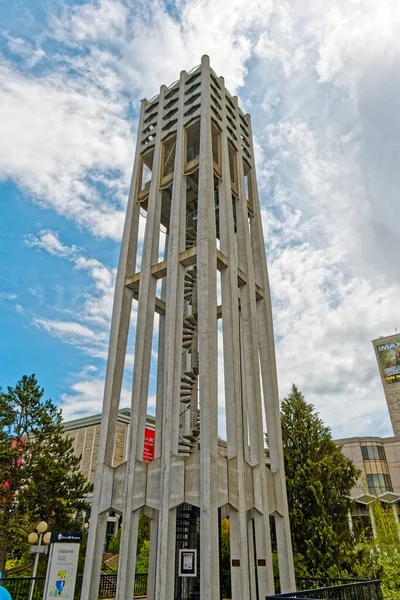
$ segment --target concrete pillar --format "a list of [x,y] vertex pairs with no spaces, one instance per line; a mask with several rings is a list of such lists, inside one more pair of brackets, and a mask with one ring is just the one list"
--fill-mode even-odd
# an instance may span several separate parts
[[[127,274],[135,271],[139,222],[139,207],[136,202],[136,194],[138,185],[140,158],[140,136],[138,136],[125,222],[116,281],[114,299],[107,367],[103,402],[102,417],[92,504],[81,598],[83,600],[97,600],[98,590],[100,579],[100,570],[107,518],[106,511],[101,509],[101,501],[106,497],[110,497],[110,491],[107,487],[108,481],[106,474],[107,469],[112,466],[114,446],[127,343],[132,305],[132,292],[124,286]],[[143,126],[144,112],[147,104],[145,100],[142,103],[139,124],[139,132]]]
[[[237,214],[238,230],[237,234],[238,252],[242,260],[242,267],[247,277],[247,283],[240,288],[240,329],[242,341],[242,372],[245,376],[250,439],[250,460],[253,467],[253,472],[255,503],[258,510],[254,512],[255,526],[256,530],[260,529],[266,535],[257,535],[256,542],[258,589],[261,597],[274,593],[274,584],[270,535],[269,512],[264,451],[264,435],[261,402],[261,388],[257,322],[257,313],[253,257],[250,238],[248,209],[244,184],[243,157],[240,143],[237,154],[237,170],[239,198]],[[240,132],[240,119],[238,103],[236,96],[234,99],[237,128]]]
[[210,600],[217,600],[219,596],[219,553],[218,534],[217,475],[217,425],[218,421],[217,386],[217,292],[216,230],[211,135],[210,76],[209,58],[205,55],[202,59],[200,145],[199,166],[197,249],[198,323],[199,357],[199,399],[201,420],[200,435],[200,582],[201,596]]
[[175,161],[167,255],[166,313],[165,318],[164,372],[163,389],[163,421],[161,447],[161,469],[157,567],[156,592],[156,599],[173,598],[174,590],[176,519],[176,507],[170,507],[170,498],[174,484],[171,473],[173,456],[178,456],[179,406],[182,346],[183,310],[184,268],[180,263],[179,254],[185,247],[185,234],[186,192],[182,161],[184,148],[183,109],[186,72],[180,74],[178,120],[175,156],[181,159]]
[[[254,216],[250,224],[252,252],[254,257],[254,271],[256,282],[264,289],[264,295],[257,303],[257,317],[258,339],[263,388],[264,404],[267,426],[270,457],[272,471],[275,475],[276,486],[275,493],[278,498],[281,512],[276,514],[275,518],[281,589],[282,593],[296,590],[293,560],[288,506],[287,500],[280,418],[279,402],[274,339],[270,290],[264,240],[255,169],[251,171],[251,189],[253,197]],[[250,116],[247,114],[247,121],[250,132],[250,142],[254,153]]]
[[349,528],[352,535],[353,537],[354,535],[354,531],[352,517],[350,509],[348,512],[348,516]]
[[[162,120],[160,115],[157,123],[154,153],[145,232],[142,254],[135,346],[135,364],[132,388],[131,411],[131,422],[124,508],[124,518],[122,526],[117,593],[118,600],[122,600],[127,596],[133,596],[133,591],[136,563],[138,514],[138,510],[135,506],[135,491],[137,461],[143,461],[144,433],[146,418],[152,344],[152,338],[154,323],[155,301],[157,280],[152,276],[152,265],[158,263],[160,222],[161,214],[161,192],[159,188],[159,175],[161,156],[161,132]],[[166,86],[162,86],[160,93],[160,102],[162,104]]]
[[373,503],[370,503],[368,506],[369,515],[370,515],[371,526],[373,534],[374,539],[377,539],[377,534],[376,527],[375,518],[373,510]]
[[[220,231],[221,250],[229,259],[229,266],[221,271],[221,289],[223,312],[222,318],[223,323],[224,371],[226,408],[227,438],[227,459],[236,458],[237,474],[237,493],[239,510],[230,509],[230,533],[231,559],[240,559],[240,566],[232,569],[232,600],[246,600],[250,598],[247,524],[246,503],[245,468],[244,462],[243,415],[240,344],[239,327],[239,291],[237,279],[237,255],[229,164],[228,141],[226,130],[226,111],[222,108],[223,128],[221,134],[221,157],[222,179],[219,185]],[[220,78],[220,89],[225,90],[224,79]]]
[[397,530],[399,538],[400,538],[400,525],[398,513],[397,508],[397,503],[393,502],[392,504],[392,508],[394,516],[395,521],[397,526]]

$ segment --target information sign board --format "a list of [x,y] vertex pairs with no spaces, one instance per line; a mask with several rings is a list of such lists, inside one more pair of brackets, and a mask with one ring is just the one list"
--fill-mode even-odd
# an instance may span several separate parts
[[197,553],[196,549],[179,549],[179,577],[197,577]]
[[46,577],[44,600],[52,600],[55,598],[61,598],[67,600],[73,600],[77,573],[81,534],[70,532],[52,532],[50,554]]

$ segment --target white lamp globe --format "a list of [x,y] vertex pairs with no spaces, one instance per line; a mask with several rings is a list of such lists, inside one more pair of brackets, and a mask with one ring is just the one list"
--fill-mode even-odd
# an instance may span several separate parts
[[43,533],[46,532],[48,526],[46,522],[45,521],[41,521],[37,526],[37,528],[36,528],[39,533]]
[[50,544],[51,536],[51,532],[47,532],[43,537],[43,540],[44,544]]
[[28,535],[28,540],[29,544],[33,545],[34,544],[38,541],[38,536],[36,532],[33,532]]

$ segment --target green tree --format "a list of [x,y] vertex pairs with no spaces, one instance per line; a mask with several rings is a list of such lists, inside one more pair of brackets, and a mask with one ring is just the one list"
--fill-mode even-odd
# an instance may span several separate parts
[[230,563],[231,560],[230,555],[230,520],[227,518],[223,518],[221,522],[221,541],[220,539],[221,547],[220,551],[221,555],[221,569],[223,573],[229,573],[231,568]]
[[115,554],[119,554],[119,549],[120,545],[122,528],[120,526],[118,530],[115,534],[114,534],[109,543],[107,548],[108,552]]
[[[143,543],[150,540],[150,519],[145,515],[142,512],[139,517],[137,546],[138,550],[138,555],[140,554]],[[114,534],[110,541],[108,545],[108,552],[118,554],[120,545],[121,537],[122,527],[119,527],[118,531]]]
[[34,375],[28,376],[24,375],[14,388],[8,387],[7,393],[0,391],[0,571],[6,573],[6,560],[20,554],[27,548],[26,535],[39,521],[45,520],[53,530],[63,530],[77,527],[73,515],[80,510],[89,510],[89,505],[85,500],[85,496],[92,491],[92,486],[79,471],[80,457],[75,457],[71,440],[64,436],[61,413],[51,400],[43,400],[44,390],[40,388]]
[[355,543],[349,528],[348,513],[353,504],[350,498],[350,492],[360,474],[352,461],[343,455],[339,447],[333,442],[329,427],[325,426],[312,405],[306,402],[302,394],[293,384],[291,392],[281,403],[281,420],[287,489],[294,554],[298,570],[313,576],[338,576],[352,573],[355,554]]
[[384,600],[398,600],[400,589],[400,549],[399,528],[394,514],[392,505],[388,505],[384,506],[378,499],[371,506],[373,514],[375,526],[375,535],[372,537],[368,535],[361,535],[358,545],[359,559],[355,566],[355,573],[359,578],[381,579],[381,584]]
[[143,540],[143,542],[137,557],[136,568],[136,573],[148,573],[149,564],[150,544],[150,540]]

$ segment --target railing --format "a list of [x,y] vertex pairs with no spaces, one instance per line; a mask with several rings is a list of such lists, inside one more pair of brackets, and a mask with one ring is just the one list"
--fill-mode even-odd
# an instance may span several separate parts
[[136,573],[135,578],[135,583],[134,592],[135,596],[139,596],[146,595],[147,593],[148,574],[146,573]]
[[222,572],[221,575],[221,580],[220,584],[221,592],[221,596],[223,599],[232,597],[231,590],[231,572]]
[[[380,585],[380,580],[354,580],[342,579],[338,581],[347,581],[340,585],[329,585],[325,587],[314,587],[294,592],[284,593],[266,597],[266,600],[281,600],[285,598],[316,600],[382,600],[382,593]],[[325,582],[336,581],[328,578],[298,578],[301,580],[312,581],[325,580]]]
[[[296,577],[296,589],[300,591],[308,590],[312,589],[343,585],[362,582],[367,580],[363,579],[341,578],[317,577]],[[275,594],[280,595],[280,581],[279,577],[274,577],[275,589]]]
[[8,578],[0,580],[0,585],[4,586],[10,593],[12,600],[26,600],[29,596],[30,589],[32,581],[35,581],[33,600],[42,600],[44,592],[45,577],[20,577],[16,578]]
[[[31,584],[33,577],[25,577],[15,578],[11,577],[4,579],[0,579],[0,585],[3,585],[10,593],[12,600],[27,600],[29,593]],[[117,574],[100,574],[100,581],[98,596],[99,600],[106,600],[111,598],[115,598],[117,583]],[[142,596],[147,594],[147,587],[148,573],[136,573],[135,577],[134,596]],[[33,600],[42,600],[44,592],[45,581],[45,577],[34,577],[35,584]],[[74,600],[79,600],[82,586],[83,575],[78,575],[77,577],[74,596]]]
[[[299,591],[268,596],[268,600],[280,600],[287,598],[317,600],[382,600],[382,594],[379,580],[334,579],[322,577],[317,578],[305,577],[300,577],[296,579],[296,584]],[[29,577],[10,578],[0,579],[0,584],[8,590],[13,600],[26,600],[29,596],[30,587],[33,578]],[[99,600],[105,600],[116,597],[117,574],[101,574],[98,596]],[[139,597],[147,594],[148,573],[136,573],[135,578],[134,595]],[[231,573],[222,573],[221,580],[221,590],[223,598],[230,598],[231,582]],[[33,600],[42,600],[44,592],[45,577],[36,577]],[[75,590],[74,600],[79,600],[82,584],[83,575],[78,575]],[[279,589],[277,578],[275,582],[276,589]]]
[[[324,600],[381,600],[380,582],[373,580],[339,578],[317,577],[296,577],[296,586],[298,591],[285,594],[279,594],[280,584],[279,577],[275,577],[275,587],[276,595],[267,597],[271,599],[294,598],[302,598]],[[221,577],[221,594],[222,598],[231,598],[231,572],[222,572]]]

